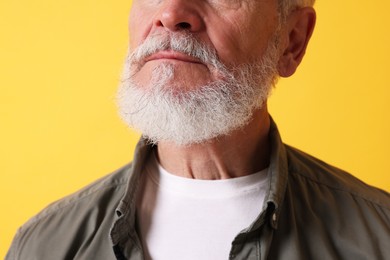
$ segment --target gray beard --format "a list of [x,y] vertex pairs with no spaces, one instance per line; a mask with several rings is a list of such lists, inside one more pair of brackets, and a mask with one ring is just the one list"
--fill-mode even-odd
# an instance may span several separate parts
[[[252,117],[254,110],[262,108],[270,93],[273,85],[276,80],[276,70],[278,49],[276,37],[272,38],[264,56],[259,61],[239,66],[229,70],[214,57],[213,52],[205,58],[201,54],[211,52],[207,50],[198,51],[207,63],[212,65],[222,77],[218,80],[205,85],[193,87],[181,87],[174,81],[175,69],[173,65],[163,63],[154,69],[148,86],[141,86],[135,82],[133,75],[139,71],[141,58],[137,50],[126,59],[121,83],[118,92],[117,99],[120,117],[131,127],[142,132],[145,137],[152,143],[167,141],[180,145],[186,145],[204,143],[220,136],[227,135],[233,131],[245,127]],[[192,55],[194,52],[185,52],[189,49],[181,47],[181,40],[179,36],[178,44],[173,40],[165,47]],[[177,89],[191,89],[179,93]],[[199,43],[195,43],[194,49],[198,50]],[[187,36],[184,41],[189,41]],[[145,54],[154,51],[149,50]]]

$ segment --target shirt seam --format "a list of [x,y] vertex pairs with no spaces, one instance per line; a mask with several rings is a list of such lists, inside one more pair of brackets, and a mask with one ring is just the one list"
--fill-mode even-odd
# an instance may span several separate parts
[[386,208],[384,209],[390,210],[390,207],[384,205],[380,202],[366,197],[362,194],[354,192],[353,191],[340,188],[334,187],[326,183],[321,182],[304,174],[297,171],[293,171],[292,174],[295,174],[303,177],[304,178],[323,186],[325,186],[332,190],[344,192],[349,194],[353,196],[353,197],[357,197],[366,201],[372,203],[381,208]]
[[[39,213],[24,225],[20,228],[19,236],[20,235],[24,232],[24,231],[28,229],[33,225],[45,218],[50,216],[65,208],[69,207],[78,203],[90,196],[100,191],[102,191],[102,189],[107,190],[112,188],[116,188],[127,183],[127,182],[128,181],[124,180],[122,181],[98,188],[96,190],[92,191],[86,191],[86,194],[78,198],[68,202],[64,203],[64,205],[54,209],[50,209],[50,207],[55,206],[56,202],[55,201],[53,205],[48,205],[47,208],[48,212],[43,212]],[[74,195],[69,195],[72,196]]]

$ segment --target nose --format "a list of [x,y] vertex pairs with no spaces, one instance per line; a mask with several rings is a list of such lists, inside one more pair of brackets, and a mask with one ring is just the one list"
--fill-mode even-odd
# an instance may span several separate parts
[[195,6],[194,1],[192,0],[164,0],[161,7],[160,11],[157,15],[155,22],[155,26],[164,28],[171,31],[177,31],[186,30],[191,32],[195,32],[199,31],[204,27],[204,23],[202,18],[198,10],[199,7]]

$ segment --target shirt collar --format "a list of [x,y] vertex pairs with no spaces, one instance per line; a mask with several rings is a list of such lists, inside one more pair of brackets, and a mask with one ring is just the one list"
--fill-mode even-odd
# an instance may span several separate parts
[[152,145],[150,145],[146,139],[141,138],[136,147],[132,164],[127,170],[127,174],[129,178],[126,190],[116,209],[116,217],[110,232],[111,241],[116,255],[120,253],[119,259],[126,258],[130,258],[131,255],[142,254],[141,244],[136,233],[136,207],[137,197],[140,192],[137,192],[140,188],[141,175],[147,160],[152,150]]
[[285,146],[282,141],[279,132],[275,123],[271,117],[271,125],[269,135],[270,140],[271,144],[271,150],[269,172],[269,190],[266,196],[264,206],[268,206],[270,211],[271,220],[271,226],[276,229],[280,211],[280,208],[284,198],[287,185],[288,177],[288,161]]

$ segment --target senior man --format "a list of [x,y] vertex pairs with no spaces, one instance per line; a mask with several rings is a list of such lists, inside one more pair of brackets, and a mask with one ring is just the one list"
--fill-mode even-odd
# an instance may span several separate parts
[[126,123],[143,132],[132,163],[76,193],[53,204],[32,219],[19,230],[9,251],[7,259],[259,259],[390,259],[390,196],[385,192],[367,185],[346,173],[282,143],[275,124],[267,113],[267,98],[278,77],[287,77],[293,74],[303,57],[315,23],[314,0],[134,0],[130,20],[130,51],[126,61],[118,98],[120,114]]

